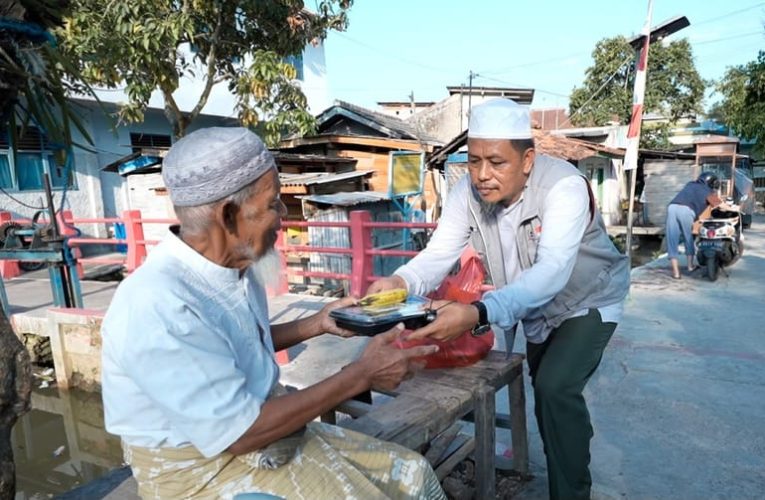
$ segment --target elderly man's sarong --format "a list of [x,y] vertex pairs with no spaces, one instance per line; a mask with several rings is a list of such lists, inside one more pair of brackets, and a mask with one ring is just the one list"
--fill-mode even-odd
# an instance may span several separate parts
[[142,498],[230,498],[239,493],[256,492],[267,493],[289,499],[427,499],[442,499],[446,498],[431,467],[422,456],[398,445],[371,438],[365,435],[326,424],[310,423],[291,461],[276,469],[269,470],[258,467],[249,454],[238,456],[225,452],[210,458],[203,457],[194,447],[176,448],[141,448],[124,444],[126,462],[130,464]]

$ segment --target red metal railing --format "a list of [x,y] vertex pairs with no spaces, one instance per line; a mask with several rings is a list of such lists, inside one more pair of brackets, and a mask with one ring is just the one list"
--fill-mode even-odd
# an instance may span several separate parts
[[[346,255],[351,257],[351,273],[339,273],[323,271],[297,270],[291,271],[293,276],[328,279],[347,280],[352,294],[362,295],[371,281],[380,278],[373,274],[373,258],[377,256],[386,257],[413,257],[417,251],[375,249],[372,242],[372,230],[377,229],[435,229],[436,223],[372,222],[369,211],[352,211],[349,221],[283,221],[277,247],[282,256],[282,267],[286,269],[286,253],[308,253]],[[120,258],[99,256],[91,257],[78,257],[79,263],[124,264],[128,272],[132,272],[141,265],[147,254],[147,246],[156,245],[160,241],[145,239],[143,224],[160,224],[169,225],[179,223],[175,218],[142,218],[139,210],[124,211],[121,218],[76,218],[68,211],[62,212],[61,232],[69,236],[68,243],[75,250],[87,245],[125,245],[127,249],[126,255]],[[350,231],[350,248],[287,244],[284,237],[285,228],[305,228],[309,227],[344,228]],[[74,227],[87,224],[124,225],[125,238],[100,238],[76,236],[77,231]],[[0,271],[5,278],[14,277],[20,274],[16,261],[1,261]],[[26,219],[13,219],[9,212],[0,212],[0,223],[12,220],[28,224]],[[276,293],[287,292],[288,282],[285,278]]]
[[282,227],[323,227],[346,228],[350,230],[350,248],[297,245],[286,244],[282,234],[277,242],[277,246],[283,258],[282,267],[286,269],[286,254],[290,252],[308,252],[328,254],[351,255],[351,274],[304,270],[292,271],[297,276],[344,280],[349,280],[351,294],[359,296],[363,295],[369,283],[380,277],[373,274],[373,256],[394,257],[414,257],[419,252],[403,250],[382,250],[373,248],[372,235],[372,229],[434,229],[437,224],[431,223],[384,222],[372,222],[369,211],[351,211],[349,221],[325,222],[291,221],[282,221]]
[[64,221],[70,225],[87,224],[123,224],[125,229],[125,238],[91,238],[69,237],[68,242],[73,248],[89,244],[99,244],[126,245],[127,251],[125,257],[121,259],[93,257],[83,258],[81,261],[95,263],[113,263],[124,264],[128,272],[132,272],[140,266],[147,255],[147,245],[157,245],[160,240],[146,240],[144,236],[143,224],[157,224],[170,225],[178,223],[177,219],[169,218],[142,218],[140,210],[123,211],[122,218],[75,218],[64,216]]
[[[353,295],[362,296],[368,284],[379,277],[373,275],[373,256],[410,257],[416,255],[416,251],[374,249],[372,245],[372,229],[434,229],[436,224],[429,223],[414,223],[372,222],[368,211],[355,211],[350,213],[350,221],[325,222],[283,221],[277,245],[282,259],[282,269],[287,269],[286,254],[292,252],[310,252],[324,254],[350,255],[352,268],[351,274],[306,270],[293,271],[294,275],[299,276],[350,281],[350,290]],[[74,218],[69,210],[62,212],[60,222],[61,232],[69,237],[67,241],[78,258],[79,273],[82,277],[82,263],[124,264],[128,272],[132,272],[142,264],[147,254],[147,246],[157,244],[158,240],[148,240],[144,238],[143,224],[164,224],[169,225],[177,223],[177,219],[142,218],[139,210],[124,211],[121,218]],[[350,248],[286,244],[284,237],[284,227],[312,227],[345,228],[350,230]],[[76,236],[78,232],[75,226],[85,224],[125,224],[125,238],[97,238]],[[125,257],[118,258],[102,257],[81,257],[78,253],[81,246],[94,245],[125,245],[127,249]],[[17,261],[0,260],[0,272],[5,279],[21,275]],[[271,292],[282,293],[288,292],[288,279],[286,273],[278,290]],[[277,352],[277,360],[281,365],[289,361],[286,351]],[[0,223],[14,220],[8,212],[0,211]],[[21,223],[29,223],[27,219],[14,219]],[[48,221],[38,220],[42,224]]]
[[[82,263],[106,264],[123,264],[130,273],[141,265],[147,254],[147,245],[157,245],[158,240],[146,240],[144,237],[143,224],[160,224],[169,225],[178,223],[177,219],[167,218],[142,218],[139,210],[124,211],[121,218],[75,218],[70,211],[63,211],[59,216],[59,226],[62,234],[69,236],[67,241],[78,259],[78,267],[82,276]],[[106,225],[123,224],[125,229],[125,238],[97,238],[76,236],[78,232],[75,226],[81,226],[87,224],[102,224]],[[124,257],[82,257],[79,249],[86,245],[125,245],[127,250]],[[5,278],[12,278],[21,274],[17,261],[3,260],[0,264],[0,273]],[[20,218],[14,220],[9,212],[0,211],[0,224],[11,221],[26,224],[31,220]],[[48,222],[41,219],[37,221],[43,224]]]

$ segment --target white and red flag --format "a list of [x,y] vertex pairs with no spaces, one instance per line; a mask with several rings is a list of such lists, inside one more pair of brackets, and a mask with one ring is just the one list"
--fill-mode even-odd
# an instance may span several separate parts
[[640,139],[641,127],[643,112],[643,106],[646,84],[648,54],[649,50],[653,0],[649,0],[648,11],[647,17],[645,23],[641,32],[643,45],[639,53],[634,84],[632,114],[627,135],[627,146],[625,155],[624,170],[631,170],[637,168],[638,147]]

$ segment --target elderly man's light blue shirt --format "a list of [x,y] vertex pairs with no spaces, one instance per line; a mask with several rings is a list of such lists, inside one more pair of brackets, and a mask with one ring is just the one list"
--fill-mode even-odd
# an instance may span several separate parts
[[150,254],[144,264],[119,286],[103,322],[102,383],[106,427],[109,432],[119,435],[130,445],[145,447],[179,447],[193,445],[204,455],[209,457],[224,451],[242,435],[258,417],[262,405],[279,377],[279,370],[273,358],[274,349],[270,333],[265,292],[250,270],[241,277],[238,270],[222,267],[206,259],[171,232]]

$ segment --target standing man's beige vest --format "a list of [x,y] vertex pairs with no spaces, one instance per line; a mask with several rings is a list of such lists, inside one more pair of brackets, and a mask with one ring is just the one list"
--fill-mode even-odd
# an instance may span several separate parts
[[[534,165],[525,188],[521,205],[521,222],[515,235],[500,235],[497,216],[501,211],[501,207],[490,207],[481,203],[477,191],[472,186],[468,204],[472,228],[471,243],[482,258],[494,286],[498,289],[507,284],[501,242],[502,237],[515,239],[522,269],[526,270],[534,264],[539,240],[544,229],[543,213],[545,200],[551,188],[560,180],[566,177],[576,175],[588,182],[578,169],[568,162],[537,153]],[[609,238],[602,217],[594,205],[594,200],[590,191],[591,207],[591,220],[584,232],[572,274],[564,289],[547,304],[540,309],[549,327],[556,328],[566,319],[582,309],[597,308],[616,303],[624,299],[628,292],[630,278],[629,259],[617,250]]]

